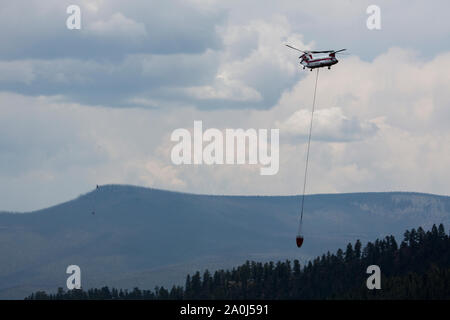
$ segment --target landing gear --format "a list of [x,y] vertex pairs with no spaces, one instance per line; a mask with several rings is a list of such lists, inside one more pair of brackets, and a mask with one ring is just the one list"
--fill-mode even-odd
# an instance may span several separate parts
[[331,66],[328,66],[328,70],[332,69],[331,68]]
[[303,66],[303,71],[305,68],[305,66]]

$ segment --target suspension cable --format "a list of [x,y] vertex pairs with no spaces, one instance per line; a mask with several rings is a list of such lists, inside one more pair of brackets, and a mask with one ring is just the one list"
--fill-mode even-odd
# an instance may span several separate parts
[[299,226],[299,235],[301,232],[302,223],[304,208],[304,203],[306,187],[307,179],[307,173],[309,160],[309,156],[311,137],[312,133],[313,121],[314,112],[315,108],[316,94],[318,80],[319,70],[321,68],[317,68],[317,69],[314,92],[312,108],[310,124],[308,141],[305,167],[304,180],[302,198],[301,208],[301,212]]

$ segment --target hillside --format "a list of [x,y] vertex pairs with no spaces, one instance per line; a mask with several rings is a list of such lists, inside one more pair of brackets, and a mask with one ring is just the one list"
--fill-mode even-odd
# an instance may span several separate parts
[[299,198],[295,196],[280,197],[195,195],[129,186],[107,185],[70,201],[50,208],[26,213],[0,213],[0,298],[22,298],[31,292],[39,290],[51,290],[65,285],[66,278],[65,269],[70,263],[81,266],[83,288],[100,287],[104,285],[126,288],[151,288],[156,285],[169,285],[184,282],[186,273],[205,268],[212,270],[231,267],[249,260],[308,259],[329,250],[333,251],[357,239],[365,242],[392,234],[400,238],[404,230],[420,226],[428,230],[433,224],[443,223],[447,229],[450,224],[450,197],[411,193],[368,193],[311,195],[306,198],[304,223],[305,243],[301,250],[295,247]]
[[[405,231],[403,240],[400,244],[392,235],[364,245],[358,240],[353,246],[350,242],[346,248],[338,249],[336,253],[328,252],[303,265],[297,259],[293,261],[247,262],[230,270],[218,270],[212,273],[207,270],[186,276],[185,286],[173,286],[168,289],[159,286],[153,290],[135,288],[131,290],[104,287],[86,290],[66,290],[59,288],[56,295],[40,291],[32,294],[25,299],[81,299],[86,300],[111,299],[192,300],[199,299],[226,300],[230,299],[237,300],[247,299],[256,300],[266,299],[274,300],[373,299],[412,299],[435,300],[450,299],[450,239],[442,224],[426,231],[422,227]],[[379,290],[367,290],[367,267],[373,265],[380,266],[380,279],[377,285]]]

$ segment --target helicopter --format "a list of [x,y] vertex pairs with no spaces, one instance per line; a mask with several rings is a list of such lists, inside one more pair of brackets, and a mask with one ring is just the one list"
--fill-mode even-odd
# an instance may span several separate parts
[[336,64],[339,62],[336,57],[336,53],[339,53],[347,49],[334,50],[320,51],[304,51],[287,44],[285,45],[290,48],[303,53],[299,58],[300,59],[300,63],[303,67],[303,69],[308,68],[312,71],[312,70],[316,68],[327,67],[330,69],[332,65]]

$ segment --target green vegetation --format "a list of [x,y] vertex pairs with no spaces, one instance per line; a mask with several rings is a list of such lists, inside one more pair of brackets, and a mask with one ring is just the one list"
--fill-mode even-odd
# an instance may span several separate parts
[[[359,240],[354,244],[349,243],[344,251],[340,249],[334,254],[327,253],[302,266],[298,260],[262,263],[248,262],[231,270],[218,270],[212,274],[207,270],[202,274],[198,272],[187,276],[185,286],[175,286],[170,290],[160,287],[150,290],[140,290],[136,288],[130,291],[105,288],[84,290],[73,290],[66,292],[60,288],[56,294],[48,294],[44,292],[36,292],[25,299],[450,299],[450,239],[442,224],[426,232],[421,228],[409,230],[404,233],[404,239],[399,246],[392,235],[368,244],[363,248]],[[366,283],[367,275],[366,270],[369,265],[378,265],[381,269],[381,290],[367,290]]]

